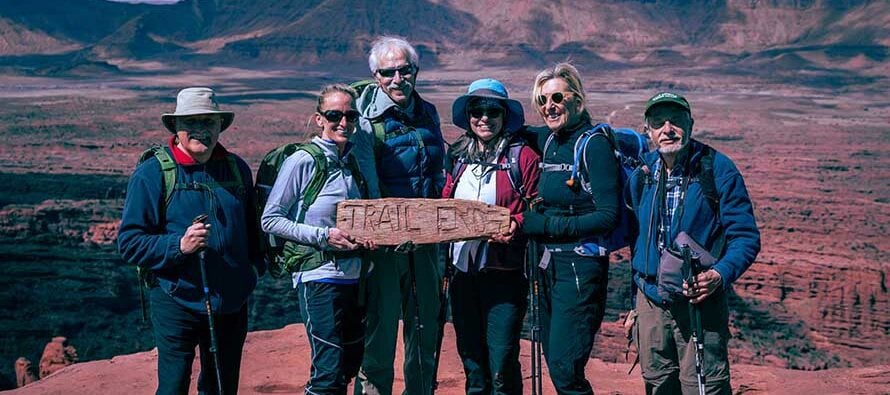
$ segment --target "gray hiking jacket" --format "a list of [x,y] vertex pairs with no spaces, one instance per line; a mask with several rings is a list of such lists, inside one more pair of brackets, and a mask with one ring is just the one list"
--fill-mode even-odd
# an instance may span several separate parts
[[[322,148],[326,156],[328,170],[327,181],[319,192],[315,201],[308,209],[303,224],[297,222],[306,188],[315,171],[315,161],[307,151],[299,150],[287,158],[282,165],[263,212],[261,222],[263,231],[278,237],[294,241],[300,244],[315,246],[327,250],[334,250],[327,243],[329,229],[336,226],[336,204],[345,199],[362,199],[361,191],[347,166],[347,157],[352,154],[350,148],[340,157],[336,145],[317,136],[312,138],[312,143]],[[360,272],[361,258],[337,259],[337,263],[327,262],[317,269],[294,273],[294,283],[321,280],[358,280]]]

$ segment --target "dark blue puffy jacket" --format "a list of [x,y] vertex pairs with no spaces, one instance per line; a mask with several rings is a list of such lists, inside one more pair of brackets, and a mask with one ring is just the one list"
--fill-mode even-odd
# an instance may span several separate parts
[[385,93],[374,84],[365,90],[358,101],[364,117],[362,126],[366,133],[374,134],[373,124],[378,123],[383,125],[386,137],[382,145],[375,141],[375,152],[377,179],[382,197],[423,198],[439,198],[445,182],[443,167],[445,152],[438,114],[434,106],[420,98],[417,92],[413,92],[413,111],[407,112],[385,98]]

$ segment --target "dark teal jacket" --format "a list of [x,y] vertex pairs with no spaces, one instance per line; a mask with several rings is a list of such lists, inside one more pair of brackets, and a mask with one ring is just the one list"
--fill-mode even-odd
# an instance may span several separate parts
[[119,251],[126,262],[150,270],[160,287],[180,304],[195,312],[205,312],[203,292],[197,253],[185,255],[180,251],[180,240],[197,215],[206,214],[211,225],[205,261],[213,312],[228,313],[237,312],[247,300],[264,268],[256,243],[257,237],[255,202],[250,170],[244,161],[235,157],[243,188],[224,188],[218,185],[235,179],[226,155],[230,155],[218,145],[214,155],[206,164],[182,164],[182,153],[172,156],[177,162],[177,186],[168,205],[164,205],[162,172],[158,160],[153,157],[140,164],[130,178],[118,238]]

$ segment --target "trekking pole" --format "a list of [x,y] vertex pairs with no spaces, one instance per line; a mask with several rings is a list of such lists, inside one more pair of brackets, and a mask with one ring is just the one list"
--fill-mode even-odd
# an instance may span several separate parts
[[440,361],[442,344],[444,337],[444,329],[446,324],[449,296],[449,288],[451,277],[453,272],[452,257],[452,250],[450,246],[446,255],[442,285],[440,292],[440,302],[438,318],[438,335],[432,377],[432,391],[434,394],[438,386],[438,369]]
[[531,391],[532,395],[543,395],[542,386],[542,366],[541,353],[542,349],[541,345],[540,332],[539,277],[537,261],[537,243],[530,239],[528,243],[527,259],[529,274],[531,297],[530,309],[531,321],[531,329],[530,333],[531,347]]
[[[218,394],[223,395],[224,392],[222,382],[221,368],[218,350],[218,345],[215,327],[215,321],[211,305],[210,296],[206,272],[205,256],[206,248],[201,248],[198,253],[199,263],[206,311],[208,316],[208,320],[210,336],[210,345],[209,350],[213,357],[216,378],[218,389]],[[201,214],[193,220],[193,224],[202,223],[209,217],[205,214]]]
[[[700,307],[690,301],[688,304],[691,334],[690,339],[695,349],[695,365],[698,389],[699,395],[705,395],[705,383],[706,379],[703,372],[703,362],[704,358],[703,351],[704,347],[703,342],[703,336]],[[699,270],[698,259],[691,256],[691,251],[689,245],[683,245],[681,248],[684,262],[684,266],[688,267],[687,281],[687,285],[691,290],[695,282],[695,277]]]
[[415,261],[415,253],[416,247],[410,240],[396,247],[396,251],[402,252],[408,254],[408,268],[411,279],[411,287],[412,297],[415,303],[414,314],[414,320],[417,337],[417,351],[419,372],[421,377],[421,384],[424,380],[423,357],[423,336],[422,338],[423,325],[420,319],[420,302],[418,297]]

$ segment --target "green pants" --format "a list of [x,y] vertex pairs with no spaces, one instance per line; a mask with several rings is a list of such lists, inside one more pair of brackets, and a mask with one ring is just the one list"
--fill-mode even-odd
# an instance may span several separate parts
[[570,251],[552,253],[548,268],[542,271],[541,291],[541,323],[543,352],[547,362],[552,383],[559,394],[593,394],[592,388],[585,376],[585,370],[594,342],[595,334],[599,329],[604,315],[607,292],[608,276],[608,258],[582,257]]
[[[654,304],[639,290],[636,297],[637,320],[634,328],[635,338],[639,352],[640,364],[647,394],[698,394],[694,345],[689,341],[690,335],[688,304],[684,301],[677,302],[669,308]],[[717,292],[701,303],[702,328],[704,333],[704,359],[703,369],[706,379],[705,389],[707,394],[731,394],[730,375],[727,346],[730,335],[728,328],[728,310],[725,292]]]
[[362,365],[355,387],[355,394],[391,394],[394,377],[394,362],[399,317],[403,319],[403,334],[405,351],[404,374],[407,394],[416,395],[431,393],[435,349],[437,341],[439,300],[441,281],[439,250],[437,245],[420,246],[414,253],[417,298],[419,302],[419,317],[422,328],[418,328],[415,321],[417,311],[412,289],[413,280],[409,274],[408,254],[394,252],[390,249],[382,249],[371,254],[373,268],[367,280],[367,306],[365,349]]

